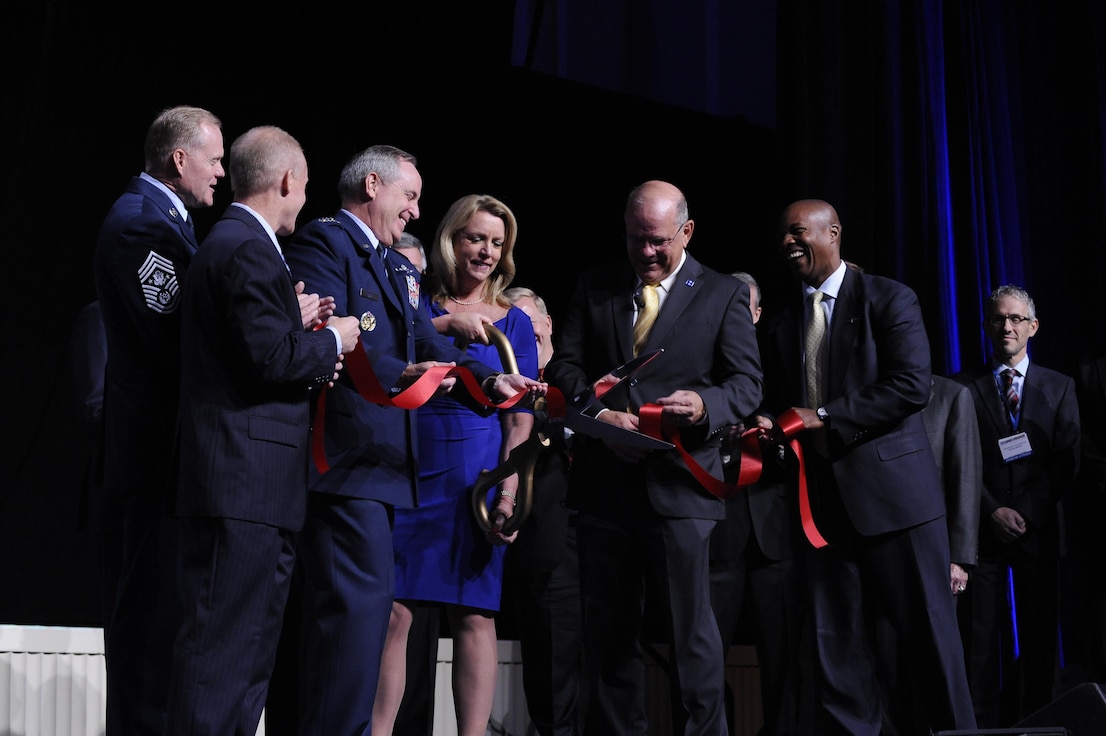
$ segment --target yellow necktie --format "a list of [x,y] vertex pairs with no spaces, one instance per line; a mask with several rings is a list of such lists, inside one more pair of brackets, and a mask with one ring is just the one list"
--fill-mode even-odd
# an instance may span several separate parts
[[807,394],[807,403],[810,408],[816,408],[821,406],[821,397],[822,353],[823,341],[826,329],[825,314],[821,304],[823,293],[815,290],[811,295],[811,313],[804,342]]
[[646,342],[659,310],[659,301],[656,284],[644,284],[641,293],[643,302],[638,311],[638,315],[634,325],[633,336],[633,353],[635,357],[640,353]]

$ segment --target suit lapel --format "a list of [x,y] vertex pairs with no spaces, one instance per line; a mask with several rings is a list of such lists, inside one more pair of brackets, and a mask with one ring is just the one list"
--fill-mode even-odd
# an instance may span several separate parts
[[[351,220],[350,216],[341,211],[337,218],[355,245],[360,255],[364,260],[368,270],[373,274],[383,299],[399,312],[404,314],[404,305],[406,299],[400,300],[395,284],[390,277],[382,256],[367,239],[359,225]],[[379,248],[385,248],[382,244]]]
[[645,346],[646,351],[663,346],[670,342],[669,335],[678,325],[681,317],[699,289],[703,271],[701,265],[688,254],[683,267],[677,275],[651,330]]
[[844,391],[844,379],[848,364],[852,357],[858,327],[861,315],[859,306],[863,300],[862,288],[856,273],[851,270],[846,270],[842,285],[834,302],[828,356],[828,375],[823,378],[828,389],[823,400],[840,396]]
[[998,392],[993,374],[989,368],[985,368],[973,382],[975,389],[979,394],[998,435],[1003,436],[1010,432],[1010,424],[1006,409]]
[[1036,415],[1036,409],[1046,405],[1044,398],[1044,388],[1039,379],[1039,375],[1033,368],[1031,362],[1022,383],[1022,388],[1019,403],[1019,425],[1017,429],[1021,431],[1022,427],[1027,426],[1027,419]]
[[609,307],[608,319],[615,335],[620,364],[629,361],[633,356],[633,330],[634,312],[633,293],[637,280],[632,270],[628,270],[627,278],[614,278],[609,287],[611,291],[610,297],[605,300]]

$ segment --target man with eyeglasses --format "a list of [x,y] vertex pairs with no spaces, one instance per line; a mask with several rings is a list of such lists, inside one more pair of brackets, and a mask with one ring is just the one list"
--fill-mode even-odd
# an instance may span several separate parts
[[[1040,328],[1033,300],[1023,288],[1006,284],[993,291],[984,306],[984,330],[992,344],[992,357],[988,365],[953,376],[971,390],[977,414],[983,460],[984,484],[981,500],[978,563],[970,588],[960,595],[959,609],[971,693],[979,728],[1007,727],[1052,701],[1057,657],[1061,528],[1057,504],[1072,485],[1078,469],[1081,430],[1074,379],[1030,361],[1027,344]],[[1014,610],[1006,602],[1012,572]]]
[[640,643],[645,609],[657,611],[672,679],[671,733],[689,736],[723,736],[728,732],[724,710],[724,649],[710,603],[709,544],[712,529],[725,515],[724,501],[706,490],[688,466],[691,461],[716,479],[724,477],[720,454],[721,432],[749,415],[760,402],[762,378],[747,284],[703,265],[686,251],[694,229],[684,194],[671,183],[650,180],[630,191],[624,212],[627,260],[592,270],[581,277],[563,322],[560,345],[544,376],[568,396],[574,396],[635,356],[665,350],[623,384],[598,419],[633,432],[647,426],[643,417],[656,413],[682,445],[666,449],[642,449],[629,442],[575,435],[568,504],[578,510],[577,535],[584,605],[584,660],[588,668],[587,735],[639,734],[647,732],[643,657]]

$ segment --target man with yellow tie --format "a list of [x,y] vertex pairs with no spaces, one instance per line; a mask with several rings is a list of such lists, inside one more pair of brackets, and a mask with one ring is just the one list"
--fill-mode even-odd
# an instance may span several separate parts
[[673,690],[671,734],[725,736],[723,647],[710,603],[709,542],[712,529],[725,514],[724,502],[706,490],[689,468],[689,459],[716,478],[723,478],[719,449],[722,431],[748,417],[760,402],[762,377],[747,284],[702,265],[685,250],[695,228],[683,193],[669,182],[647,181],[630,192],[624,213],[627,260],[584,273],[563,319],[559,349],[544,373],[547,381],[572,397],[636,355],[663,348],[664,352],[627,380],[629,410],[610,408],[598,418],[627,430],[640,430],[638,411],[645,406],[658,413],[667,432],[680,438],[679,447],[648,450],[576,434],[567,504],[578,509],[577,535],[583,585],[585,655],[590,689],[585,734],[646,733],[644,666],[639,645],[647,589],[666,640]]

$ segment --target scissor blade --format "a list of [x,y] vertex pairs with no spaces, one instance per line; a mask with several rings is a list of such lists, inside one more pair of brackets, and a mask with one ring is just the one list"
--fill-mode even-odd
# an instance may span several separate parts
[[643,449],[670,449],[674,447],[672,443],[635,431],[623,428],[580,413],[570,408],[565,418],[565,424],[575,432],[592,437],[631,447]]
[[581,412],[586,411],[591,408],[597,408],[602,405],[601,398],[608,392],[623,383],[624,381],[664,352],[663,347],[641,355],[611,370],[607,375],[617,379],[603,383],[598,383],[575,397],[571,405],[578,407]]

